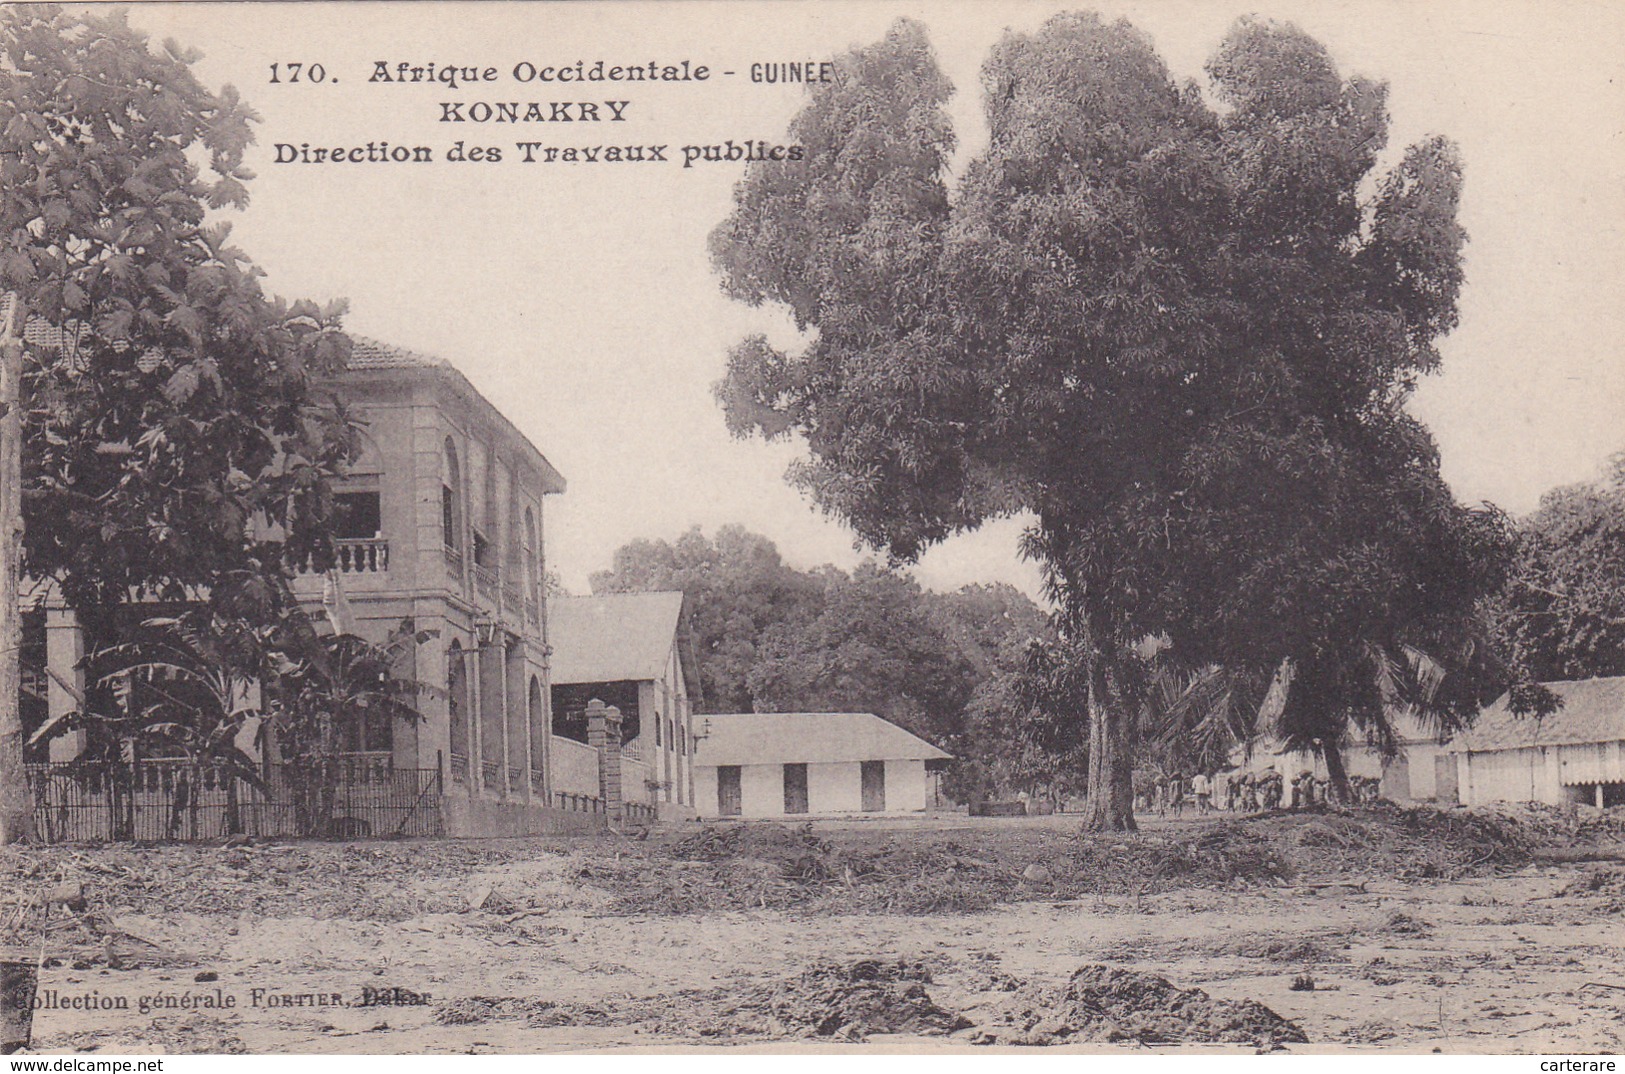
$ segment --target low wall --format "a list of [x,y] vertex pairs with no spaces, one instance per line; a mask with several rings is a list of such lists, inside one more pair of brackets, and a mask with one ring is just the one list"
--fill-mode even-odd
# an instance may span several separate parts
[[582,743],[555,735],[550,739],[552,788],[554,792],[598,798],[600,794],[598,757],[595,749]]
[[645,761],[628,759],[623,754],[622,765],[622,797],[624,801],[649,804],[658,801],[657,794],[648,787],[648,782],[654,778],[654,769]]
[[607,825],[607,817],[602,814],[569,811],[524,803],[447,795],[442,802],[445,832],[450,836],[467,838],[573,834],[603,830]]

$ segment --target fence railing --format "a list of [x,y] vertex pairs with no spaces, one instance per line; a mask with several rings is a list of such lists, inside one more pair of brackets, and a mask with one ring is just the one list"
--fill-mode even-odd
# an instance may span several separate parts
[[[387,539],[381,538],[364,539],[338,539],[334,541],[334,567],[342,573],[379,573],[388,571],[389,559],[389,544]],[[304,556],[293,563],[294,568],[302,574],[312,570],[310,556]]]
[[601,813],[605,812],[605,804],[602,799],[591,796],[560,791],[555,793],[555,803],[557,808],[567,811],[574,812]]
[[210,840],[239,835],[258,837],[374,838],[443,835],[441,777],[437,769],[404,769],[365,755],[315,765],[270,765],[255,781],[224,765],[162,760],[131,763],[83,760],[28,765],[28,778],[39,836],[44,842],[160,842]]

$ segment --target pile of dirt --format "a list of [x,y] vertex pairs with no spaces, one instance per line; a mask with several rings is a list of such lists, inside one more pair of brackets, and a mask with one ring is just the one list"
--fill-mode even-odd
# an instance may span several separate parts
[[1302,1028],[1255,1001],[1216,1000],[1200,989],[1181,989],[1160,976],[1102,965],[1087,965],[1076,971],[1064,986],[1025,986],[997,1007],[989,1023],[972,1037],[978,1043],[1045,1045],[1070,1043],[1134,1041],[1147,1044],[1216,1043],[1249,1044],[1268,1049],[1283,1043],[1308,1043]]
[[[932,976],[922,963],[897,960],[864,959],[850,962],[818,961],[798,975],[776,983],[747,990],[738,1000],[725,1005],[716,1016],[735,1033],[770,1036],[831,1037],[857,1041],[878,1034],[942,1035],[970,1025],[962,1016],[939,1007],[925,990]],[[703,1036],[719,1035],[701,1030]]]
[[[1054,885],[1034,886],[1023,881],[1018,867],[975,854],[933,832],[914,840],[885,839],[877,845],[861,842],[844,847],[814,834],[810,825],[739,824],[711,826],[665,845],[652,841],[640,855],[624,854],[613,860],[592,859],[578,868],[577,879],[612,892],[614,909],[624,913],[684,914],[721,910],[777,910],[802,908],[821,913],[961,913],[981,911],[1024,894],[1054,893]],[[1067,837],[1051,832],[1059,855]]]
[[1611,914],[1625,912],[1625,871],[1614,869],[1597,869],[1586,871],[1571,881],[1559,892],[1559,896],[1602,900],[1601,911]]
[[1081,834],[1071,859],[1072,886],[1091,894],[1144,895],[1191,887],[1216,888],[1284,883],[1296,873],[1293,866],[1267,834],[1239,821],[1222,821],[1210,826],[1176,834],[1144,834],[1131,837]]
[[519,997],[497,997],[476,995],[443,1001],[436,1006],[432,1021],[444,1025],[476,1025],[495,1021],[522,1020],[531,1027],[600,1026],[635,1024],[651,1016],[645,999],[641,1005],[629,1001],[612,1009],[605,1005],[585,1005]]
[[1524,866],[1532,860],[1534,850],[1552,839],[1543,824],[1532,823],[1506,811],[1398,807],[1388,802],[1345,813],[1271,813],[1251,819],[1245,823],[1275,846],[1295,873],[1323,876],[1377,876],[1402,879],[1457,878]]
[[857,1041],[874,1034],[942,1035],[970,1025],[963,1018],[936,1005],[924,987],[932,981],[928,970],[918,962],[865,959],[850,962],[818,961],[794,977],[740,989],[684,990],[674,995],[613,997],[591,1005],[518,997],[467,996],[439,1003],[433,1021],[446,1025],[471,1025],[497,1021],[522,1021],[531,1027],[639,1025],[649,1035],[690,1039],[826,1037]]
[[1350,934],[1343,930],[1317,930],[1301,934],[1253,933],[1202,940],[1186,937],[1171,939],[1147,937],[1119,941],[1099,950],[1098,957],[1111,962],[1154,962],[1175,963],[1194,956],[1252,959],[1276,963],[1309,965],[1344,962],[1349,958],[1343,950]]

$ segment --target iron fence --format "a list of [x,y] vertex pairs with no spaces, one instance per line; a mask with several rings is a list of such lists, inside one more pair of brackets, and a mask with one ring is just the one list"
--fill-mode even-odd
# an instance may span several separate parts
[[236,835],[259,837],[372,838],[443,835],[441,775],[437,769],[402,769],[373,758],[344,758],[320,765],[269,765],[254,781],[223,765],[164,760],[131,763],[81,760],[27,766],[39,838],[52,843],[116,841],[155,842],[214,840]]

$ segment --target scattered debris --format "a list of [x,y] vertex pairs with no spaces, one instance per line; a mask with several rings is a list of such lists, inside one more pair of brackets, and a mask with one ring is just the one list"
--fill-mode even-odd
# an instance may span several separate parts
[[683,991],[674,996],[619,996],[590,1005],[519,997],[469,996],[443,1002],[435,1009],[434,1022],[446,1025],[472,1025],[504,1020],[522,1020],[531,1027],[641,1025],[657,1035],[689,1038],[784,1037],[829,1037],[860,1041],[873,1034],[944,1034],[970,1025],[964,1018],[935,1004],[925,990],[932,977],[921,963],[866,959],[850,962],[818,961],[794,977],[738,990]]
[[1038,985],[1024,987],[997,1008],[992,1020],[971,1038],[979,1043],[1046,1045],[1062,1043],[1136,1041],[1148,1044],[1200,1043],[1233,1043],[1272,1047],[1285,1043],[1306,1043],[1308,1038],[1300,1027],[1257,1002],[1216,1000],[1200,989],[1181,989],[1157,975],[1103,965],[1089,965],[1078,969],[1064,986]]
[[852,962],[817,961],[799,975],[773,985],[748,990],[741,999],[725,1008],[724,1016],[744,1032],[768,1035],[798,1035],[860,1040],[876,1034],[941,1035],[971,1025],[961,1016],[937,1006],[924,987],[932,981],[929,971],[918,962],[865,959]]
[[1421,936],[1427,935],[1432,931],[1432,927],[1429,923],[1402,911],[1392,913],[1382,927],[1382,931],[1391,934]]

